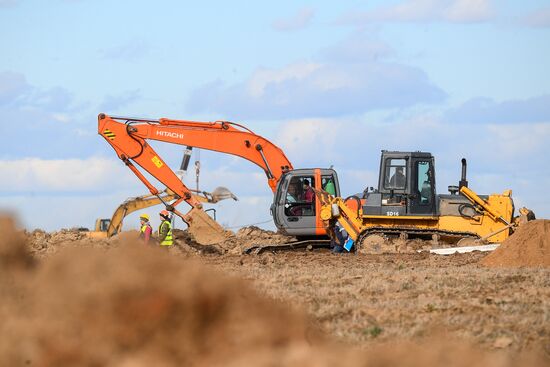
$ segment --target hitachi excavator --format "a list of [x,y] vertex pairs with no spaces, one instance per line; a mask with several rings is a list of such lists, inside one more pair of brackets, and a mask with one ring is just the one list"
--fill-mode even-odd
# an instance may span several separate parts
[[[166,207],[185,221],[200,244],[219,243],[225,239],[223,228],[202,210],[202,204],[146,141],[151,140],[196,147],[241,157],[257,165],[265,172],[268,184],[274,194],[271,212],[276,226],[282,233],[296,237],[298,241],[282,246],[262,246],[253,250],[291,249],[315,245],[326,246],[337,222],[346,229],[356,247],[370,234],[408,236],[456,241],[463,238],[484,239],[490,242],[503,241],[512,231],[514,209],[510,190],[501,195],[479,196],[467,187],[464,164],[463,179],[458,187],[450,187],[451,195],[436,195],[434,158],[430,153],[410,152],[382,152],[379,184],[376,190],[342,199],[337,174],[333,169],[319,168],[295,169],[280,148],[242,125],[226,121],[202,122],[161,118],[157,120],[114,116],[99,114],[98,119],[98,132],[113,148],[118,156]],[[158,189],[154,187],[136,165],[155,178],[174,194],[173,200],[162,198]],[[175,208],[184,201],[192,208],[185,215]],[[199,238],[200,232],[193,233],[193,227],[206,229],[211,233],[203,239]],[[307,195],[311,189],[316,195]]]
[[[337,174],[334,170],[317,168],[294,170],[291,163],[280,148],[242,125],[228,121],[202,122],[162,118],[158,120],[109,116],[101,113],[98,117],[98,132],[113,148],[118,156],[166,208],[184,220],[189,226],[189,230],[200,244],[211,244],[223,241],[225,237],[223,228],[202,210],[202,204],[176,174],[146,141],[153,140],[205,149],[241,157],[257,165],[265,172],[268,185],[274,193],[276,200],[271,210],[276,226],[285,233],[303,239],[328,235],[320,216],[320,201],[314,194],[310,201],[302,200],[305,190],[323,190],[329,187],[333,195],[340,196]],[[175,195],[175,200],[168,200],[161,197],[161,191],[152,185],[136,165],[160,182]],[[192,209],[187,213],[182,213],[175,208],[184,200]]]

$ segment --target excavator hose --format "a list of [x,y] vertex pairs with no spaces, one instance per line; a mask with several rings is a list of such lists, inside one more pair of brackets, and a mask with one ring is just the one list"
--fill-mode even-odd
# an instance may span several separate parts
[[139,153],[131,157],[128,157],[128,159],[134,159],[138,157],[143,153],[144,149],[144,147],[141,141],[140,141],[132,135],[132,131],[130,130],[134,129],[130,126],[135,122],[127,122],[126,127],[126,131],[129,136],[140,145],[140,149]]

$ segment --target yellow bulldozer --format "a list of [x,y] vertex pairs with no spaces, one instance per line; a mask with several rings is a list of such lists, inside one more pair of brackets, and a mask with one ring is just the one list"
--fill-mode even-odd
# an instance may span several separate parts
[[344,247],[348,250],[372,250],[380,245],[380,241],[398,238],[402,240],[419,239],[431,241],[434,247],[445,244],[456,246],[468,246],[503,242],[521,221],[534,219],[534,213],[524,207],[519,210],[520,216],[514,218],[514,206],[511,190],[506,190],[501,194],[479,195],[469,188],[466,176],[467,165],[466,159],[462,159],[462,174],[458,186],[448,186],[449,194],[436,194],[434,157],[428,152],[402,152],[382,151],[378,187],[371,187],[361,194],[353,195],[345,199],[332,196],[325,192],[317,192],[321,205],[321,218],[329,228],[334,229],[337,224],[347,232],[348,237]]

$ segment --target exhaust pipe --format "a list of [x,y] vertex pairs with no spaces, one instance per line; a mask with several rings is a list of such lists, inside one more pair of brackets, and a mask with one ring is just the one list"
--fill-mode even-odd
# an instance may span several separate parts
[[462,158],[461,162],[462,164],[461,181],[460,179],[459,185],[459,189],[461,189],[463,187],[468,187],[468,182],[466,177],[467,169],[467,162],[465,158]]

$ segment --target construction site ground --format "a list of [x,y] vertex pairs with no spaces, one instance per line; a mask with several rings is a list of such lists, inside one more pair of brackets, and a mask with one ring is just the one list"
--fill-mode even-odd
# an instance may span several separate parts
[[321,251],[310,253],[285,253],[238,257],[204,257],[203,262],[249,281],[257,291],[279,301],[304,308],[321,328],[346,343],[364,346],[398,340],[418,340],[446,335],[473,342],[487,349],[504,348],[519,350],[542,348],[550,354],[550,269],[489,269],[477,264],[486,254],[480,253],[445,256],[421,254],[416,255],[394,254],[365,256],[349,254],[339,255]]
[[[365,255],[334,254],[326,250],[245,255],[201,250],[189,245],[181,235],[177,245],[166,251],[147,247],[135,240],[137,232],[129,232],[109,240],[92,240],[77,232],[67,231],[50,234],[39,231],[27,233],[23,240],[10,229],[9,220],[3,224],[3,233],[13,232],[2,240],[0,272],[9,272],[9,276],[1,276],[0,289],[6,297],[0,311],[5,319],[14,319],[0,328],[0,337],[11,336],[41,340],[38,345],[16,341],[0,349],[0,360],[13,362],[27,354],[39,360],[41,347],[52,354],[42,365],[72,365],[60,363],[66,356],[109,365],[141,366],[179,346],[186,345],[186,356],[171,355],[155,365],[231,365],[269,365],[270,358],[284,358],[280,365],[364,365],[365,358],[380,361],[371,365],[474,365],[508,366],[530,358],[533,366],[550,361],[550,268],[546,266],[515,267],[489,267],[481,263],[489,254],[477,252],[444,256],[425,253]],[[163,319],[154,313],[167,307],[172,296],[183,312],[191,313],[195,329],[188,331],[185,323],[178,327],[180,341],[167,349],[157,348],[128,364],[120,355],[142,347],[149,329],[133,330],[125,317],[136,318],[138,326],[144,320],[156,327],[169,329],[172,337],[181,320]],[[48,333],[59,333],[65,322],[69,323],[68,330],[86,329],[93,323],[117,324],[121,318],[124,325],[120,331],[113,326],[107,327],[107,336],[97,330],[90,342],[101,344],[105,340],[102,359],[96,360],[93,352],[83,353],[83,346],[66,340],[51,351],[55,339],[48,340]],[[185,337],[204,339],[211,343],[229,343],[227,354],[220,352],[218,362],[195,339],[190,347]],[[128,316],[124,310],[128,289],[136,286],[142,294],[148,288],[155,299],[136,299]],[[242,355],[250,338],[260,344],[264,333],[273,338],[250,350],[269,349],[261,356]],[[274,234],[256,229],[247,231],[246,242],[269,239]],[[50,303],[60,307],[64,302],[51,300],[57,292],[68,300],[67,312],[49,311]],[[281,345],[307,345],[307,352],[281,354]],[[107,317],[86,313],[86,306],[112,313]],[[113,336],[125,339],[121,346],[107,344]],[[77,341],[92,331],[74,331]],[[211,313],[218,309],[231,315],[226,318]],[[158,336],[149,343],[172,343]],[[37,334],[21,328],[39,325]],[[212,322],[217,327],[209,334],[205,331]],[[53,316],[65,321],[48,324]],[[22,243],[25,250],[14,250],[17,243]],[[32,304],[40,303],[34,315]],[[21,317],[21,309],[28,313],[29,317]],[[123,287],[126,293],[112,290]],[[231,348],[239,349],[238,357]],[[17,278],[28,279],[19,284]],[[151,309],[156,316],[148,316]]]

